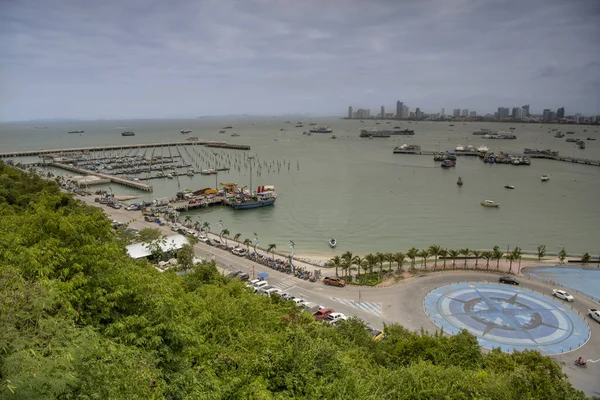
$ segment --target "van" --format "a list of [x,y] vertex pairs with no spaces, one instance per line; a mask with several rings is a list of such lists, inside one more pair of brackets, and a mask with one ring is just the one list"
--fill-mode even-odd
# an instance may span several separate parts
[[312,315],[315,312],[324,307],[311,302],[306,302],[300,305],[300,306],[303,312],[304,311],[308,312]]

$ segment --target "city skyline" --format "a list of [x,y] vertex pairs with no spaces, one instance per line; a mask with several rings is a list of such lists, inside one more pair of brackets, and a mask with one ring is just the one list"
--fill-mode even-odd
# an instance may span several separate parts
[[502,0],[481,3],[474,0],[380,1],[366,4],[357,0],[321,2],[316,0],[292,3],[288,0],[204,1],[183,0],[174,4],[155,1],[115,0],[81,3],[73,0],[19,1],[4,3],[0,19],[0,121],[64,118],[87,119],[108,118],[173,118],[206,115],[283,115],[301,112],[316,115],[337,115],[349,104],[395,110],[395,102],[380,104],[381,99],[403,98],[406,104],[431,112],[450,106],[484,113],[498,108],[531,104],[542,109],[560,107],[587,115],[600,114],[600,24],[600,3],[594,0]]

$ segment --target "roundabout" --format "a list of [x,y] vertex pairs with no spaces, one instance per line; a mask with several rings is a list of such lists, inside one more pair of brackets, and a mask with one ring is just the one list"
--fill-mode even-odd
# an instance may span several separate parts
[[458,283],[440,287],[430,292],[424,300],[424,308],[427,315],[434,324],[449,334],[455,334],[465,329],[477,337],[479,344],[486,349],[499,348],[506,352],[529,350],[536,350],[545,355],[553,355],[572,351],[584,345],[590,337],[590,330],[583,318],[565,304],[537,293],[519,288],[496,284],[472,283]]

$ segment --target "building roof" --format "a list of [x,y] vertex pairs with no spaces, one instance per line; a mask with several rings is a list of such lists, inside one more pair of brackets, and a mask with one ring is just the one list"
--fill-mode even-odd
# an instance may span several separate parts
[[[164,252],[175,250],[179,250],[183,245],[188,243],[187,239],[184,235],[176,234],[178,235],[167,236],[165,242],[166,243],[161,243],[161,247]],[[144,258],[150,256],[151,254],[150,250],[147,248],[147,244],[141,242],[126,246],[127,251],[130,257],[135,259]]]

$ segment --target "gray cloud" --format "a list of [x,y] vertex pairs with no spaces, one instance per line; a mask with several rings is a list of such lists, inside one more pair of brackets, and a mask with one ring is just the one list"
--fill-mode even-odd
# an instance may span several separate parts
[[382,104],[391,107],[398,98],[411,106],[433,111],[462,107],[485,112],[492,111],[497,107],[531,103],[534,111],[565,106],[568,112],[600,113],[600,95],[594,90],[600,83],[600,28],[597,24],[600,8],[598,0],[434,0],[426,1],[290,0],[120,1],[84,2],[72,0],[7,0],[0,13],[0,118],[9,120],[63,116],[80,118],[115,117],[187,116],[207,114],[307,112],[342,115],[348,104],[376,109]]

